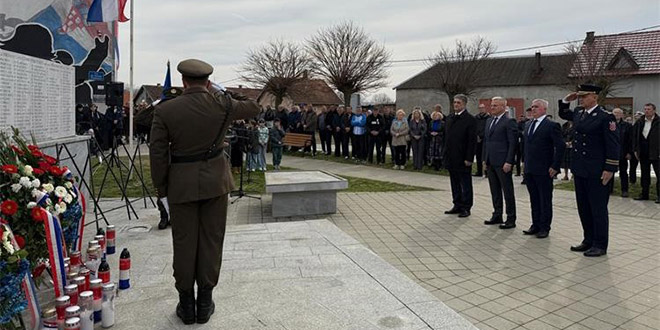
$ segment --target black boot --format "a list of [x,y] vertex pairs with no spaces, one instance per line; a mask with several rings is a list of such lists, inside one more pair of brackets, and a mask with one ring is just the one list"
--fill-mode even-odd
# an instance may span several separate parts
[[202,324],[207,323],[213,313],[215,309],[215,305],[212,299],[212,289],[198,289],[197,304],[197,323]]
[[181,319],[184,324],[189,325],[195,323],[195,302],[194,291],[195,290],[191,289],[186,291],[179,291],[179,302],[176,308],[176,315]]
[[158,229],[161,230],[166,229],[170,224],[168,214],[164,206],[160,200],[160,198],[157,203],[158,208],[160,213],[160,221],[158,225]]

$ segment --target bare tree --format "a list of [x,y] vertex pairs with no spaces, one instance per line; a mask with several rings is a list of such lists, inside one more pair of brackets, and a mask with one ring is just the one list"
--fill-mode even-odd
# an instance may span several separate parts
[[453,49],[442,47],[438,52],[431,55],[428,60],[431,67],[429,72],[437,84],[447,95],[451,104],[455,95],[458,94],[473,95],[482,80],[487,78],[490,73],[486,66],[486,59],[492,55],[496,48],[493,44],[482,37],[478,37],[471,42],[456,41],[456,45]]
[[351,22],[347,21],[331,27],[319,30],[309,41],[307,45],[307,51],[315,62],[314,68],[315,72],[338,90],[343,93],[345,105],[349,105],[352,94],[371,90],[385,86],[385,80],[388,76],[386,71],[390,54],[383,45],[377,43],[358,26]]
[[384,93],[379,93],[372,96],[371,101],[372,104],[375,105],[391,104],[394,103],[391,97],[388,95]]
[[585,40],[580,44],[570,44],[566,46],[565,52],[572,59],[568,62],[570,66],[568,77],[568,83],[574,86],[580,84],[587,83],[594,84],[602,88],[598,102],[602,104],[606,97],[615,93],[617,89],[624,87],[619,82],[630,77],[630,72],[639,69],[634,59],[626,49],[618,46],[610,40],[604,39],[596,39],[591,31],[589,32]]
[[304,50],[304,48],[294,43],[281,40],[271,41],[264,46],[256,49],[248,51],[246,61],[242,66],[239,72],[241,78],[250,83],[258,86],[262,86],[265,91],[270,93],[275,96],[276,100],[275,107],[279,106],[291,87],[293,85],[305,77],[311,66],[311,59]]

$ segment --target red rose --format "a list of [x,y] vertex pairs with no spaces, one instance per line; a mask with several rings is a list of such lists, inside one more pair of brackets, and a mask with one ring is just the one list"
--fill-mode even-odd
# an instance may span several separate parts
[[46,161],[47,163],[51,165],[55,165],[57,162],[57,160],[53,157],[47,155],[43,155],[43,157]]
[[39,151],[39,148],[37,146],[33,145],[28,145],[27,148],[31,151]]
[[52,166],[49,170],[50,173],[54,176],[58,177],[62,176],[64,172],[63,171],[62,169],[56,166]]
[[31,211],[31,215],[34,221],[37,222],[42,222],[44,221],[45,213],[44,209],[40,207],[36,206],[38,207],[34,207]]
[[5,200],[7,201],[3,201],[0,205],[0,209],[2,213],[8,215],[8,216],[12,216],[16,213],[18,209],[18,205],[15,201],[11,200]]
[[40,263],[32,272],[33,278],[38,278],[43,272],[46,268],[46,266],[44,263]]
[[3,226],[0,226],[0,236],[1,238],[4,233],[4,231]]
[[18,169],[16,165],[3,165],[1,168],[3,172],[10,174],[13,174],[18,172]]
[[40,176],[44,174],[45,173],[44,170],[38,168],[34,168],[33,170],[33,174],[36,176]]
[[39,169],[43,170],[44,171],[49,171],[51,166],[50,164],[44,161],[39,161],[38,164]]
[[14,235],[14,237],[20,249],[24,249],[23,248],[25,245],[25,239],[20,235]]
[[35,151],[31,151],[31,153],[34,157],[39,158],[43,157],[44,155],[41,151],[37,150],[33,150]]

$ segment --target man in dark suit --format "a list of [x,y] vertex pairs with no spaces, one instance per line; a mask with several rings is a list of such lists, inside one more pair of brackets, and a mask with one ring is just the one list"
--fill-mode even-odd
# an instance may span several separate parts
[[639,161],[641,169],[641,183],[642,191],[641,195],[635,198],[635,200],[648,200],[651,180],[650,173],[652,166],[656,176],[656,190],[657,194],[656,203],[660,203],[660,118],[656,112],[656,105],[649,103],[644,106],[644,116],[639,119],[635,125],[633,141],[635,156]]
[[[619,133],[619,139],[621,148],[620,152],[619,167],[619,173],[621,188],[621,197],[628,197],[629,187],[628,162],[633,156],[634,158],[632,147],[632,125],[624,120],[624,114],[621,108],[615,108],[612,112],[616,119],[617,132]],[[614,185],[614,180],[610,180],[610,192],[612,192]]]
[[[482,158],[484,167],[486,171],[489,183],[494,211],[490,220],[486,220],[484,224],[491,225],[500,224],[499,229],[505,229],[515,228],[516,216],[516,210],[512,176],[512,170],[516,148],[518,140],[517,123],[515,119],[509,118],[506,112],[506,99],[498,96],[491,99],[491,115],[484,127],[484,134]],[[506,202],[506,221],[504,224],[502,219],[503,209],[503,204],[502,193]]]
[[[574,122],[574,134],[571,169],[574,177],[576,199],[578,210],[584,233],[583,241],[579,245],[570,247],[572,251],[583,252],[586,257],[598,257],[606,254],[608,245],[608,228],[609,224],[608,213],[609,192],[608,185],[618,167],[620,148],[615,118],[598,105],[598,95],[602,89],[593,85],[580,85],[577,92],[570,93],[563,99],[558,102],[560,118]],[[579,99],[580,106],[574,110],[570,110],[570,102]]]
[[[155,107],[150,139],[150,150],[151,176],[159,198],[169,205],[172,226],[173,248],[173,263],[175,286],[179,294],[179,302],[175,313],[186,324],[207,323],[215,309],[212,297],[213,288],[217,285],[221,264],[228,203],[228,194],[234,187],[228,159],[224,155],[222,145],[228,127],[233,120],[252,118],[259,113],[258,104],[243,97],[230,97],[230,93],[224,93],[214,90],[208,79],[213,70],[212,66],[202,61],[193,59],[181,61],[177,68],[181,74],[185,90],[181,96]],[[195,283],[197,287],[197,300],[194,291]]]
[[459,217],[469,217],[473,202],[473,194],[471,170],[475,155],[476,137],[476,119],[467,111],[466,106],[468,100],[466,96],[462,94],[457,94],[453,100],[453,105],[454,113],[448,116],[446,125],[444,147],[444,154],[443,158],[445,167],[449,170],[453,202],[453,208],[445,212],[445,214],[458,214]]
[[477,127],[476,132],[477,136],[476,151],[475,149],[477,172],[473,175],[476,177],[481,177],[484,175],[483,164],[483,159],[482,159],[484,143],[484,135],[486,130],[486,126],[487,122],[491,117],[488,112],[485,104],[478,104],[479,112],[475,117],[477,123]]
[[532,118],[525,127],[523,133],[523,138],[525,142],[525,162],[524,173],[527,189],[530,196],[532,219],[532,224],[528,230],[522,231],[526,235],[534,235],[538,238],[546,238],[549,234],[553,215],[552,204],[553,178],[560,170],[564,152],[566,146],[562,135],[561,126],[546,116],[548,104],[547,100],[537,99],[532,102],[531,110]]

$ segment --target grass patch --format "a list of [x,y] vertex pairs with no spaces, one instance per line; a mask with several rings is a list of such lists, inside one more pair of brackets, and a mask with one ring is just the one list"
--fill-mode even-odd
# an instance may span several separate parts
[[[636,184],[629,184],[629,196],[632,198],[637,197],[641,195],[641,190],[640,179],[639,177]],[[554,185],[558,189],[572,191],[576,190],[575,189],[574,183],[571,179],[571,181],[567,181]],[[620,178],[616,177],[613,191],[611,195],[616,196],[621,196],[621,191]],[[657,197],[655,185],[653,182],[650,187],[650,191],[649,196],[650,200],[655,200]]]
[[[341,192],[382,192],[405,191],[429,191],[434,190],[429,188],[394,183],[347,176],[340,176],[348,180],[349,188]],[[251,172],[244,171],[243,176],[243,189],[246,193],[265,194],[265,177],[264,173],[259,171]],[[108,176],[104,185],[101,198],[116,198],[121,197],[121,192],[116,182],[108,171]],[[107,168],[107,163],[99,164],[96,159],[93,164],[93,178],[96,195],[98,194],[102,180]],[[143,195],[142,186],[137,175],[133,173],[127,187],[127,193],[129,197],[139,197]],[[148,190],[153,196],[155,193],[151,178],[149,156],[142,156],[143,177]],[[116,165],[110,168],[121,181],[125,183],[128,173],[128,169],[122,167],[121,173]],[[240,174],[233,174],[235,184],[238,190],[240,179]],[[286,167],[280,167],[285,171],[294,171],[297,169]],[[128,158],[121,157],[123,162],[128,166]],[[273,171],[272,166],[268,164],[268,170]],[[136,161],[136,167],[139,165]]]
[[[327,155],[318,151],[315,157],[311,157],[310,153],[305,153],[304,158],[309,158],[311,159],[328,161],[346,164],[356,164],[373,167],[387,169],[392,169],[393,164],[391,155],[385,155],[385,164],[373,164],[368,162],[362,163],[349,158],[350,159],[344,159],[344,157],[336,157],[334,155]],[[432,174],[447,176],[450,174],[446,169],[442,168],[438,171],[431,167],[425,166],[420,170],[413,169],[412,158],[412,153],[411,158],[406,163],[404,171]],[[284,155],[299,157],[303,158],[303,152],[282,151]],[[476,164],[473,164],[472,173],[476,172]],[[374,160],[376,157],[374,153]]]

